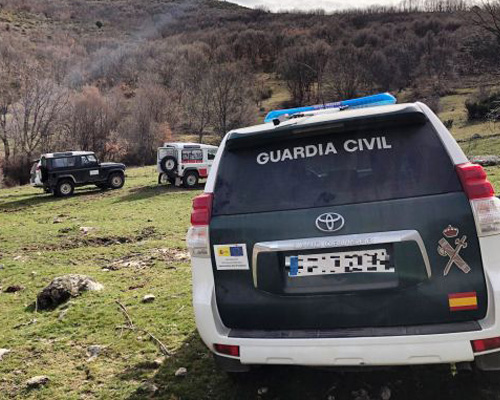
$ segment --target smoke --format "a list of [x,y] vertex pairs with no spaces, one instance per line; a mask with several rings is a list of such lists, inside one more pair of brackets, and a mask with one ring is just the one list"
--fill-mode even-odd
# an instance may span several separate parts
[[156,40],[166,36],[182,19],[203,5],[203,0],[184,0],[180,2],[173,2],[160,5],[154,10],[131,32],[127,32],[126,40],[112,43],[105,43],[92,52],[82,63],[73,67],[66,76],[65,83],[72,88],[80,88],[87,83],[106,78],[110,81],[116,83],[124,77],[132,78],[136,71],[134,60],[148,42]]

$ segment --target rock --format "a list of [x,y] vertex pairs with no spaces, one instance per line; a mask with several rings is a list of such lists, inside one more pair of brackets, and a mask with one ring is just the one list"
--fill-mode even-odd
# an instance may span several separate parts
[[58,316],[58,321],[62,321],[65,317],[68,311],[68,309],[65,309],[61,311]]
[[155,300],[155,296],[151,294],[148,294],[144,296],[142,300],[142,303],[150,303],[154,301]]
[[53,224],[59,224],[65,221],[64,220],[64,219],[57,217],[53,219]]
[[5,266],[4,264],[0,264],[0,270],[2,270],[6,267]]
[[259,388],[257,392],[259,396],[260,395],[264,395],[268,393],[268,388],[266,387],[262,387],[260,388]]
[[479,156],[474,156],[470,158],[471,162],[478,164],[484,167],[485,166],[492,166],[499,165],[500,163],[500,156],[494,155],[477,155]]
[[351,393],[352,397],[356,400],[370,400],[370,397],[365,389],[360,389],[356,391],[354,391]]
[[97,345],[92,345],[87,347],[87,354],[89,357],[90,358],[86,361],[90,361],[96,358],[105,348],[105,346]]
[[380,396],[381,400],[389,400],[391,397],[391,390],[389,387],[385,386],[381,388],[380,392]]
[[6,349],[0,348],[0,361],[2,360],[3,356],[11,352],[11,350],[10,349]]
[[187,369],[184,367],[179,367],[175,373],[175,376],[178,377],[185,377],[187,374]]
[[160,357],[156,359],[153,361],[153,365],[154,364],[156,368],[160,368],[164,363],[165,361],[165,357]]
[[471,138],[473,140],[481,139],[482,137],[483,136],[477,133],[476,133],[472,135]]
[[104,289],[103,285],[95,281],[91,278],[83,275],[74,274],[70,274],[54,278],[51,283],[40,292],[37,297],[38,308],[42,310],[54,308],[68,300],[71,297],[75,297],[86,291],[98,291]]
[[20,291],[21,291],[25,288],[23,286],[19,285],[10,285],[12,286],[8,286],[4,291],[6,293],[14,293]]
[[93,227],[80,227],[79,230],[84,234],[86,234],[96,229]]
[[140,386],[139,390],[144,393],[154,393],[158,391],[158,387],[154,384],[150,382],[145,382]]
[[26,386],[28,389],[37,388],[45,385],[50,381],[49,377],[45,376],[36,376],[32,378],[31,378],[26,381]]

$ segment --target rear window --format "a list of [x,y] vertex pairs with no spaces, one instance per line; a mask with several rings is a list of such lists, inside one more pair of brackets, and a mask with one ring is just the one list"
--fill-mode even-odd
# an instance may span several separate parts
[[76,158],[74,157],[67,157],[65,158],[56,158],[52,159],[52,168],[59,168],[74,167],[76,164]]
[[285,140],[260,147],[254,147],[225,151],[222,157],[215,186],[213,211],[214,215],[286,210],[378,201],[445,193],[462,190],[453,165],[441,142],[430,124],[386,128],[368,131],[345,132]]

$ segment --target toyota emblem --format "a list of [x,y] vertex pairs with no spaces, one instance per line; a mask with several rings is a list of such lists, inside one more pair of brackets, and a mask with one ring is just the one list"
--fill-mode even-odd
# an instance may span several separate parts
[[343,228],[345,221],[343,217],[339,214],[335,213],[324,213],[317,217],[316,222],[316,227],[320,230],[324,232],[334,232],[339,230]]

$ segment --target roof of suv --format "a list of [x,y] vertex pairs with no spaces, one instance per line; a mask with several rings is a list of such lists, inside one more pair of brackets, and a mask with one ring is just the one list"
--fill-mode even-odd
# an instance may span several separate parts
[[334,121],[341,121],[356,118],[363,118],[382,115],[393,115],[411,112],[422,113],[422,111],[416,103],[405,103],[401,104],[361,108],[349,110],[349,109],[340,111],[337,109],[322,110],[303,113],[304,117],[296,117],[285,121],[276,126],[271,122],[252,126],[240,129],[236,129],[232,132],[236,134],[241,134],[260,133],[290,126],[303,125]]
[[248,143],[261,143],[278,140],[282,137],[297,134],[304,135],[324,129],[332,130],[344,130],[351,125],[360,128],[362,124],[364,128],[375,129],[378,124],[385,124],[389,121],[396,121],[402,124],[416,122],[422,122],[426,120],[425,114],[418,103],[406,103],[404,104],[370,107],[348,110],[324,110],[308,112],[295,116],[278,124],[266,123],[232,131],[228,134],[226,146],[232,148],[244,146]]
[[171,142],[167,143],[163,143],[165,144],[159,148],[171,147],[180,148],[182,149],[185,148],[189,148],[196,149],[194,148],[205,149],[217,149],[217,146],[210,145],[197,143],[185,142]]
[[42,155],[42,157],[49,158],[60,158],[72,156],[95,155],[94,154],[96,153],[89,151],[70,151],[66,152],[62,152],[48,153]]

